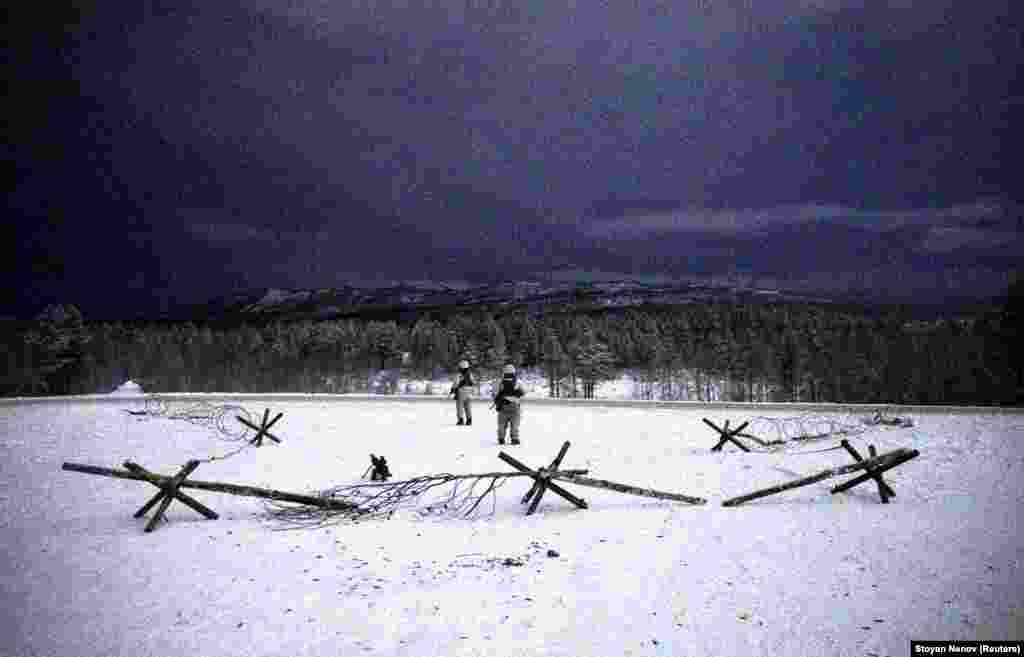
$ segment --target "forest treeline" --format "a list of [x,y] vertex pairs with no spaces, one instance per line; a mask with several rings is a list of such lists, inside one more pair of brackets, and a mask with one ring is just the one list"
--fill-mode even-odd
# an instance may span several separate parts
[[597,384],[630,371],[639,382],[639,397],[653,399],[958,404],[1020,404],[1021,360],[1015,339],[1020,313],[1010,303],[1004,311],[967,319],[915,322],[896,316],[871,318],[822,306],[713,304],[581,313],[530,314],[523,312],[495,315],[480,311],[439,318],[425,316],[406,322],[357,319],[279,322],[218,328],[194,323],[88,323],[73,306],[57,307],[35,322],[4,322],[0,327],[6,362],[0,395],[105,394],[130,377],[148,392],[367,392],[380,371],[398,372],[405,378],[445,378],[459,359],[470,360],[484,379],[506,363],[542,371],[551,397],[592,397]]

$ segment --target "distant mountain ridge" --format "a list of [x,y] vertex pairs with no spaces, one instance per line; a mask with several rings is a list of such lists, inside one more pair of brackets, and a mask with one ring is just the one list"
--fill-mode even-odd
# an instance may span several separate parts
[[775,289],[723,284],[646,282],[630,280],[619,280],[546,282],[525,280],[479,285],[468,285],[422,282],[404,282],[382,287],[365,287],[347,286],[319,289],[264,288],[232,294],[193,308],[187,315],[196,320],[293,319],[323,319],[389,311],[402,312],[466,309],[477,307],[499,310],[525,310],[622,308],[646,305],[675,305],[715,302],[760,302],[833,303],[833,299]]
[[257,288],[215,298],[203,304],[188,307],[176,314],[178,319],[226,322],[343,318],[348,317],[412,317],[425,312],[451,313],[477,309],[499,313],[518,311],[557,312],[714,303],[772,303],[819,304],[852,307],[873,315],[897,306],[914,317],[924,319],[972,315],[1002,305],[1002,298],[981,299],[947,290],[948,296],[938,301],[930,298],[890,298],[868,294],[852,285],[846,293],[834,291],[843,284],[841,275],[832,280],[834,287],[810,284],[806,281],[758,280],[739,274],[731,276],[695,277],[691,280],[672,280],[667,278],[622,276],[566,270],[541,279],[512,280],[483,284],[448,281],[402,281],[379,285],[348,285],[319,289]]

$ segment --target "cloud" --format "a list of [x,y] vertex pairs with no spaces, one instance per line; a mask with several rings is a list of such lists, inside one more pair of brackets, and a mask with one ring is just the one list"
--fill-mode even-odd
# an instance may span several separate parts
[[[828,204],[815,204],[780,206],[757,209],[729,209],[725,210],[683,209],[670,212],[618,217],[613,219],[592,221],[585,229],[587,236],[602,238],[635,238],[654,233],[690,232],[732,234],[751,232],[776,226],[818,220],[881,232],[911,226],[947,226],[1005,216],[1007,208],[997,200],[983,199],[974,202],[942,208],[925,208],[896,211],[875,211]],[[971,237],[969,229],[947,227],[945,237],[937,238],[933,245],[952,244],[958,239],[979,244],[983,241],[977,236]],[[991,236],[993,231],[975,228],[973,232]],[[1002,238],[988,237],[995,244],[1002,244]]]

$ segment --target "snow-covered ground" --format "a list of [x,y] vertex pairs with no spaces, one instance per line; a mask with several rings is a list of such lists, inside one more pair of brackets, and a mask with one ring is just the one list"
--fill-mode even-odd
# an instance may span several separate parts
[[[531,466],[547,465],[566,439],[572,443],[562,467],[590,469],[590,476],[708,498],[708,505],[695,507],[565,484],[591,506],[581,511],[549,491],[533,517],[519,504],[529,480],[512,479],[497,491],[494,509],[473,520],[405,511],[389,519],[281,532],[258,499],[192,490],[188,492],[221,514],[210,521],[175,502],[163,523],[149,535],[132,515],[155,491],[149,484],[61,471],[62,461],[117,467],[128,458],[158,473],[173,474],[189,459],[225,455],[238,447],[202,426],[180,420],[127,414],[143,408],[143,399],[125,396],[102,403],[5,403],[0,406],[0,654],[19,657],[369,655],[451,656],[772,655],[906,656],[910,639],[1024,638],[1024,544],[1020,520],[1024,491],[1024,416],[1017,414],[915,414],[913,429],[876,428],[851,440],[862,451],[914,447],[922,455],[885,475],[898,495],[890,505],[880,505],[873,483],[831,496],[832,479],[732,508],[720,506],[726,498],[851,461],[843,450],[811,453],[835,442],[801,445],[784,454],[709,452],[716,436],[700,420],[750,419],[742,410],[539,404],[524,407],[521,446],[504,448]],[[285,412],[273,431],[284,443],[245,450],[235,456],[202,464],[191,477],[304,492],[350,482],[367,471],[370,453],[386,456],[396,479],[443,472],[468,473],[510,469],[497,456],[494,414],[477,402],[473,427],[455,427],[453,404],[396,401],[248,400],[240,402],[253,414]]]

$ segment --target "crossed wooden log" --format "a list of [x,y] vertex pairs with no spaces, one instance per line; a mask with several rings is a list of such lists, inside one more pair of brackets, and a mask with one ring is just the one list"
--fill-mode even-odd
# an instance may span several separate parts
[[[869,479],[873,479],[877,482],[879,496],[883,504],[889,504],[889,497],[895,497],[896,495],[892,488],[883,480],[881,470],[877,470],[873,468],[866,468],[865,474],[833,488],[832,494],[845,491]],[[859,463],[865,461],[860,454],[847,440],[843,439],[840,443],[852,457]],[[877,458],[877,453],[874,445],[868,445],[870,458]]]
[[566,441],[555,458],[547,468],[532,469],[503,451],[498,454],[501,459],[521,472],[526,473],[535,480],[532,486],[520,503],[530,504],[526,515],[534,514],[545,492],[549,489],[581,509],[588,508],[587,503],[558,485],[553,480],[595,488],[605,489],[627,494],[684,502],[697,505],[706,504],[707,500],[702,498],[637,487],[610,481],[586,477],[576,471],[558,469],[570,445],[570,441]]
[[723,501],[723,506],[736,506],[745,502],[818,482],[825,479],[864,470],[865,473],[831,489],[831,494],[843,492],[869,480],[876,481],[883,503],[888,503],[888,498],[895,496],[894,490],[882,479],[882,473],[898,466],[920,455],[918,450],[902,448],[878,455],[873,446],[869,446],[870,458],[865,460],[845,439],[841,443],[856,460],[856,463],[825,470],[814,475],[805,477]]
[[723,427],[719,427],[705,417],[702,421],[720,434],[720,441],[711,449],[712,452],[721,451],[726,442],[731,442],[740,448],[744,453],[752,451],[735,438],[737,436],[745,436],[741,432],[748,426],[749,421],[743,423],[734,429],[729,429],[729,420],[726,420]]
[[124,470],[65,462],[62,466],[62,470],[148,482],[161,490],[133,515],[138,519],[159,503],[157,510],[145,527],[145,532],[152,532],[173,500],[178,500],[209,519],[217,519],[217,514],[190,496],[180,491],[181,488],[188,488],[310,505],[329,509],[350,510],[356,508],[353,504],[335,499],[292,493],[271,489],[217,482],[211,482],[186,479],[201,463],[191,459],[176,475],[170,477],[153,473],[130,461],[123,462]]
[[268,422],[269,412],[269,408],[266,408],[261,422],[258,427],[241,416],[236,416],[237,420],[246,426],[256,431],[256,435],[248,442],[256,447],[262,446],[262,441],[264,437],[268,438],[279,444],[281,440],[269,432],[269,429],[283,416],[283,412],[279,412],[273,419]]

